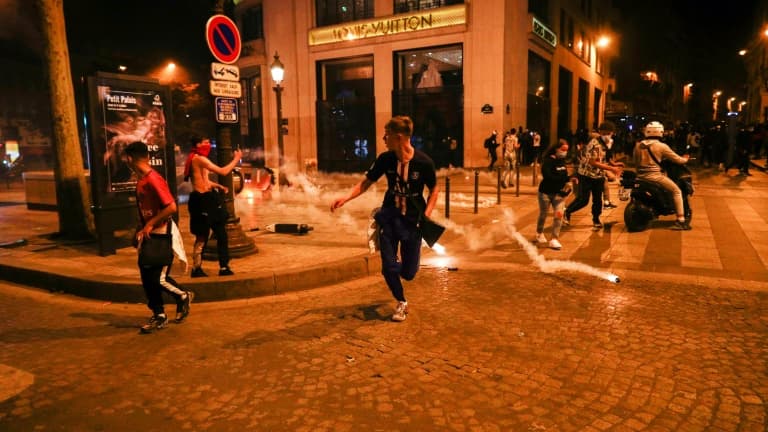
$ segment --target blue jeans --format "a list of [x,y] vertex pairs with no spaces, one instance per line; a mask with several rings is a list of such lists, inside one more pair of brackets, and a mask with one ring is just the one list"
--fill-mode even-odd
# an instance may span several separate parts
[[[382,274],[394,298],[399,301],[406,301],[404,294],[401,278],[409,281],[413,279],[418,271],[420,260],[420,254],[422,238],[415,224],[403,216],[398,208],[382,208],[375,218],[379,226],[380,240],[380,250],[382,265]],[[398,261],[398,248],[400,257]]]
[[565,197],[555,194],[547,194],[540,192],[538,194],[538,200],[540,212],[537,222],[537,233],[542,233],[544,229],[544,225],[550,205],[553,207],[553,215],[552,238],[558,238],[562,225],[562,220],[565,203]]

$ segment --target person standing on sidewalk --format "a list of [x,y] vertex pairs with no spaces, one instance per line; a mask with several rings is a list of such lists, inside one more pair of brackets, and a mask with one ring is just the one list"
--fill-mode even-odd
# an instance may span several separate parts
[[195,236],[195,242],[193,248],[193,266],[191,278],[208,276],[202,269],[202,254],[212,230],[216,237],[217,251],[219,263],[219,276],[228,276],[234,274],[229,267],[229,260],[228,239],[226,231],[226,222],[229,216],[226,208],[225,195],[229,190],[224,186],[209,180],[209,173],[213,172],[220,176],[229,175],[241,158],[242,152],[238,149],[234,151],[233,158],[227,165],[220,167],[207,159],[211,149],[210,139],[203,137],[192,137],[190,140],[192,147],[185,165],[184,179],[191,179],[193,190],[190,194],[188,203],[190,218],[190,230]]
[[[380,211],[376,214],[375,219],[379,227],[379,240],[382,265],[382,274],[397,303],[392,320],[400,322],[406,319],[408,312],[408,306],[401,279],[409,281],[414,278],[419,268],[422,237],[416,225],[421,211],[428,217],[435,207],[438,195],[438,189],[435,166],[431,158],[413,147],[410,141],[413,128],[413,121],[408,116],[395,116],[385,126],[384,140],[388,151],[381,153],[365,174],[365,178],[352,188],[347,196],[334,200],[330,207],[331,213],[363,193],[381,177],[386,176],[387,188]],[[425,185],[429,192],[426,202],[422,194]]]
[[512,128],[505,136],[503,143],[502,149],[504,164],[504,172],[502,178],[502,187],[505,188],[515,185],[511,180],[513,173],[516,168],[518,151],[520,146],[517,137],[515,128]]
[[[584,156],[579,163],[578,176],[579,191],[575,200],[566,208],[563,220],[563,225],[570,225],[570,218],[572,214],[587,205],[591,195],[592,201],[592,212],[593,230],[600,230],[603,226],[600,219],[603,205],[602,197],[605,183],[605,172],[609,171],[620,177],[621,167],[610,165],[606,160],[605,149],[598,136],[591,139],[584,151]],[[602,123],[598,129],[601,135],[609,135],[613,132],[611,123]]]
[[[165,179],[149,165],[149,154],[147,145],[141,142],[133,142],[124,148],[125,161],[138,178],[136,187],[137,205],[142,226],[136,232],[136,240],[139,247],[144,239],[152,233],[168,233],[168,224],[171,224],[175,253],[186,262],[180,235],[171,218],[177,211],[177,205]],[[141,279],[149,307],[153,315],[146,324],[141,327],[141,333],[151,333],[166,326],[168,319],[164,311],[162,292],[166,291],[176,300],[177,310],[175,320],[178,324],[188,316],[194,293],[182,290],[174,279],[169,276],[171,266],[139,266]]]
[[497,149],[499,145],[496,139],[497,137],[497,132],[495,129],[490,136],[484,140],[484,146],[487,150],[490,158],[490,163],[488,168],[489,172],[493,170],[493,167],[496,162],[498,158],[497,153]]
[[570,178],[565,160],[568,154],[569,145],[565,139],[560,139],[558,143],[550,145],[542,155],[542,165],[541,169],[543,179],[538,188],[539,216],[537,220],[537,235],[534,243],[547,244],[547,239],[543,232],[545,221],[550,205],[553,209],[553,215],[552,236],[548,246],[552,249],[559,250],[563,247],[558,239],[562,223],[563,213],[565,206],[565,198],[572,192],[568,181],[579,182],[576,177]]

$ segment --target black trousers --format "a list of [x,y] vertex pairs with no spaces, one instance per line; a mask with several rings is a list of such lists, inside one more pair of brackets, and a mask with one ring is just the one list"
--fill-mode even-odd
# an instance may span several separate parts
[[587,205],[591,195],[592,201],[592,214],[593,222],[599,222],[599,218],[602,212],[603,203],[602,199],[605,181],[605,177],[597,178],[588,177],[583,175],[578,175],[579,184],[578,185],[578,193],[576,199],[566,208],[565,213],[569,216],[573,213],[581,209]]
[[181,289],[179,285],[174,279],[169,276],[170,266],[139,266],[140,273],[142,284],[148,303],[148,307],[155,315],[164,313],[164,305],[162,297],[163,290],[174,298],[178,305],[185,291]]
[[205,236],[207,244],[211,230],[216,238],[217,253],[219,261],[220,267],[224,267],[228,266],[230,260],[228,246],[228,239],[226,231],[226,223],[228,216],[224,203],[223,198],[218,192],[212,191],[201,193],[194,191],[190,194],[189,201],[190,227],[193,234],[197,236]]

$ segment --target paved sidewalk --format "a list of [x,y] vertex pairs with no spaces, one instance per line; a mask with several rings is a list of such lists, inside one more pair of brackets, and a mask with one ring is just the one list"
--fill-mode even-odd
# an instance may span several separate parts
[[[615,189],[612,195],[619,208],[603,212],[606,230],[592,232],[588,207],[573,216],[573,225],[562,232],[563,250],[537,249],[544,258],[570,260],[609,270],[624,277],[631,275],[690,282],[713,287],[728,286],[768,290],[768,174],[755,169],[753,177],[728,176],[710,169],[696,172],[697,192],[693,199],[694,231],[682,233],[666,229],[671,220],[659,220],[652,229],[639,233],[626,233],[622,219],[624,203],[619,203]],[[196,301],[224,300],[276,294],[317,287],[380,273],[379,256],[367,253],[366,232],[370,211],[380,203],[385,181],[333,214],[327,210],[332,199],[345,193],[363,174],[323,176],[312,181],[300,177],[292,187],[275,193],[270,199],[247,187],[236,199],[236,212],[244,233],[255,241],[260,252],[231,261],[235,276],[217,277],[216,262],[203,262],[210,277],[191,279],[177,263],[171,274],[186,288],[197,292]],[[56,240],[52,234],[58,230],[57,212],[26,209],[23,185],[0,185],[0,248],[0,279],[72,294],[111,301],[144,302],[133,248],[128,246],[107,257],[98,256],[96,242],[73,244]],[[478,213],[474,213],[474,170],[441,171],[441,188],[445,189],[445,175],[450,177],[450,222],[442,243],[455,258],[468,255],[492,265],[496,262],[531,263],[531,258],[519,244],[505,234],[505,209],[514,210],[516,227],[526,238],[533,238],[538,207],[529,166],[521,172],[519,197],[513,187],[501,191],[501,205],[497,205],[496,174],[478,170]],[[264,230],[271,223],[307,223],[315,229],[305,235],[275,234]],[[188,232],[187,207],[181,204],[179,225],[191,260],[192,237]],[[438,220],[444,220],[445,200],[442,193],[436,210]],[[425,262],[437,257],[434,251],[424,248]]]

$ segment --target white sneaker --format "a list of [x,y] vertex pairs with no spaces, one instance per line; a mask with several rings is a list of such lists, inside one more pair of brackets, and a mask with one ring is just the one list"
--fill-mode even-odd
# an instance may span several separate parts
[[405,321],[408,313],[408,306],[407,302],[398,301],[395,311],[392,317],[392,321],[400,322]]
[[560,250],[562,247],[561,243],[555,238],[552,238],[549,242],[549,248],[553,249],[554,250]]
[[534,243],[544,244],[547,243],[547,240],[544,234],[542,233],[537,233],[537,235],[535,239],[534,238]]

